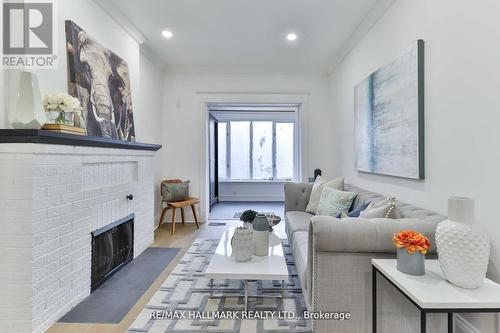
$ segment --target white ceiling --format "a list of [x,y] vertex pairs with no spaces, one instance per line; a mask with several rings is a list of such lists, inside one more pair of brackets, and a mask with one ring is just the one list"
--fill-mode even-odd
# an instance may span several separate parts
[[[105,6],[117,9],[123,13],[137,30],[146,38],[145,45],[151,50],[168,66],[197,67],[204,66],[209,67],[247,68],[319,71],[327,70],[349,45],[372,12],[376,12],[382,2],[387,3],[387,0],[141,0],[98,0]],[[299,38],[293,43],[287,42],[285,37],[288,32],[295,32]],[[165,29],[171,30],[174,35],[169,41],[160,34]]]

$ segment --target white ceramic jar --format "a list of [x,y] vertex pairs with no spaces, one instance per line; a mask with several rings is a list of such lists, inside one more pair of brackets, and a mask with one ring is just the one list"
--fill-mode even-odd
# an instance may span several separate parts
[[488,236],[477,227],[474,222],[474,200],[469,198],[457,197],[451,197],[448,201],[448,219],[438,224],[436,231],[436,242],[439,262],[444,276],[449,282],[459,287],[469,289],[474,289],[480,287],[484,280],[488,266],[490,251],[490,244]]
[[254,248],[253,239],[252,233],[250,229],[243,227],[239,227],[235,229],[232,239],[231,238],[232,253],[236,261],[243,262],[250,260],[253,253]]

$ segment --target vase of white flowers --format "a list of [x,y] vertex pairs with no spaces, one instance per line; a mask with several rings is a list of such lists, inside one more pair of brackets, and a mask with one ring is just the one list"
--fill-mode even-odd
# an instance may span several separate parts
[[44,101],[44,107],[47,114],[48,122],[54,124],[61,124],[65,125],[74,126],[74,122],[75,114],[79,115],[81,111],[81,107],[80,102],[77,98],[73,97],[66,93],[60,93],[56,94],[49,94],[45,96]]

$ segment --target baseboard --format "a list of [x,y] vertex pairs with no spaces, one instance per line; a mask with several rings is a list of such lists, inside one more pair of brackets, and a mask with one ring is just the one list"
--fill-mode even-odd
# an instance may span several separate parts
[[222,195],[224,196],[219,196],[219,202],[230,201],[240,201],[261,202],[283,202],[285,197],[281,196],[269,195],[258,195],[254,196],[246,195]]
[[481,331],[476,328],[470,323],[458,314],[455,314],[454,321],[455,325],[454,330],[455,333],[482,333]]

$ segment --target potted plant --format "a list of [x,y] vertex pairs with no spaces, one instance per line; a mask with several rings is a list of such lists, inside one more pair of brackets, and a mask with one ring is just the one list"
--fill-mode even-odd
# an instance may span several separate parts
[[397,249],[397,269],[404,273],[412,275],[425,275],[425,255],[431,246],[429,240],[421,233],[414,231],[402,231],[393,235],[393,242]]
[[244,221],[244,226],[250,229],[252,229],[252,224],[257,215],[257,212],[253,210],[246,210],[241,214],[240,219],[243,223]]

